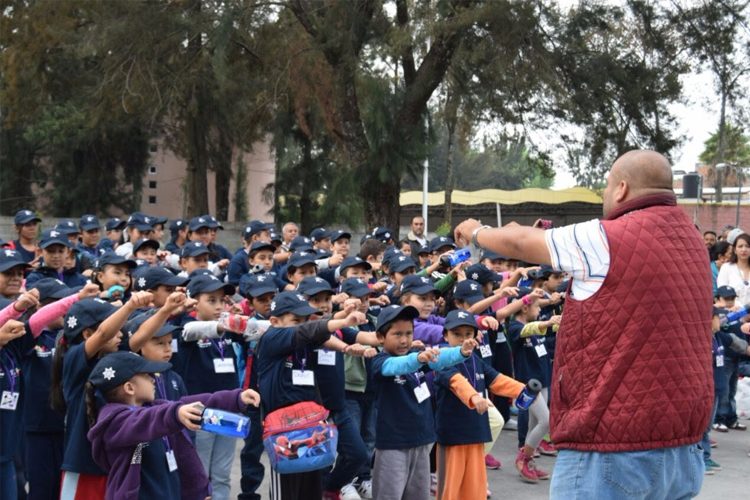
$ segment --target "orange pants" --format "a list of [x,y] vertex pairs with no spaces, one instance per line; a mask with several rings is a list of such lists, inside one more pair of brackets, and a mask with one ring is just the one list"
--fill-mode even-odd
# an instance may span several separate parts
[[484,458],[484,443],[447,446],[437,445],[437,475],[438,479],[437,500],[486,500],[487,486],[487,477]]

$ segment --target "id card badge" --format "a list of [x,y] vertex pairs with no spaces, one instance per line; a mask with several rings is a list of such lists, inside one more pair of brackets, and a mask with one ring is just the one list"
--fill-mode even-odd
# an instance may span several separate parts
[[220,373],[235,373],[235,370],[233,360],[230,358],[213,358],[215,373],[219,374]]
[[502,343],[507,342],[507,339],[503,331],[498,331],[497,334],[496,342],[494,343]]
[[316,352],[318,352],[318,364],[325,366],[336,366],[336,351],[330,351],[325,349],[321,349]]
[[293,385],[302,386],[314,386],[315,382],[314,376],[314,372],[311,370],[292,370],[292,381]]
[[538,344],[534,346],[538,357],[542,357],[546,355],[547,355],[547,353],[546,348],[544,344]]
[[483,358],[491,357],[492,355],[491,347],[488,345],[480,345],[479,349],[480,353]]
[[422,382],[418,387],[414,388],[414,393],[419,404],[430,397],[429,389],[426,382]]
[[724,358],[723,354],[720,354],[715,356],[716,362],[716,367],[723,367],[724,365]]
[[169,449],[171,450],[166,451],[166,457],[168,465],[169,471],[169,472],[173,472],[177,470],[178,468],[174,452],[174,450]]
[[20,394],[19,392],[4,390],[0,399],[0,410],[16,411]]
[[177,339],[172,339],[171,344],[172,353],[177,353],[178,351],[178,343]]

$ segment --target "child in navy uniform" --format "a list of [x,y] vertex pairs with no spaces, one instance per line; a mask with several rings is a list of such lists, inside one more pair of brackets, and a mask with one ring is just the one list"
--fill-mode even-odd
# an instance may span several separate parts
[[8,247],[18,253],[22,262],[31,263],[37,259],[37,239],[38,227],[42,220],[31,210],[23,209],[17,212],[14,217],[14,224],[18,235],[17,239],[10,242]]
[[101,297],[107,301],[127,300],[132,283],[131,278],[131,273],[137,265],[135,261],[123,257],[113,252],[106,252],[99,257],[96,261],[94,270],[91,277],[91,281],[99,286],[102,292]]
[[[206,406],[233,412],[242,411],[247,404],[259,405],[259,395],[254,391],[223,391],[186,397],[172,403],[155,397],[155,383],[152,375],[170,369],[170,363],[149,361],[132,352],[119,352],[103,357],[93,369],[86,388],[87,415],[91,426],[88,436],[96,462],[107,473],[106,500],[117,500],[194,498],[199,499],[207,498],[211,492],[205,472],[191,442],[183,429],[197,430],[200,426],[194,422],[201,419],[202,407],[193,403],[199,402]],[[100,397],[106,404],[98,411],[96,402]]]
[[[365,321],[364,314],[354,311],[344,319],[307,321],[308,317],[318,311],[310,306],[301,294],[294,292],[283,292],[276,296],[271,306],[270,319],[272,327],[260,339],[256,353],[259,384],[265,416],[280,408],[306,401],[320,401],[315,371],[319,355],[313,350],[322,347],[332,350],[347,352],[350,347],[331,333],[342,328],[357,326]],[[276,500],[318,500],[322,497],[321,470],[303,473],[278,475],[274,470],[271,475],[271,499]]]
[[383,351],[374,358],[372,364],[373,376],[378,398],[378,411],[376,429],[376,449],[373,476],[373,497],[394,500],[428,500],[430,496],[430,450],[436,438],[433,411],[425,375],[430,369],[439,370],[461,363],[470,356],[477,345],[475,339],[467,339],[461,346],[442,349],[428,348],[422,352],[411,352],[415,319],[420,315],[416,308],[392,305],[383,308],[378,318],[377,333],[383,344]]
[[98,298],[80,300],[72,306],[65,317],[64,333],[57,342],[53,364],[51,399],[53,408],[65,413],[66,428],[65,433],[65,449],[62,468],[61,500],[74,500],[78,498],[103,498],[107,476],[94,462],[91,455],[91,447],[86,435],[88,428],[84,397],[84,385],[98,357],[116,351],[122,338],[121,329],[130,314],[140,307],[146,306],[151,300],[151,293],[137,292],[119,309]]
[[60,280],[70,287],[82,286],[86,283],[86,279],[73,268],[69,269],[65,268],[66,257],[72,252],[71,245],[67,238],[61,233],[55,230],[47,230],[42,233],[40,244],[44,265],[34,270],[27,276],[26,285],[28,287],[32,286],[35,282],[43,278],[55,278]]

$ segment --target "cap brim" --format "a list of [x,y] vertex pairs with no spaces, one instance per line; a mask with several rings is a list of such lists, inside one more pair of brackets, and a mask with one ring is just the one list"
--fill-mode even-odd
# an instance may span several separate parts
[[189,279],[181,277],[175,275],[175,276],[163,280],[159,280],[155,285],[157,286],[161,285],[170,286],[183,286],[188,283]]
[[19,219],[13,222],[17,225],[22,224],[26,224],[33,221],[38,222],[42,222],[42,221],[39,217],[33,216],[34,217],[29,217],[21,219]]
[[72,248],[72,246],[69,241],[63,240],[59,240],[55,239],[57,240],[50,240],[40,243],[39,247],[42,249],[45,249],[53,245],[61,245],[66,247],[67,248]]
[[[475,294],[477,295],[473,295],[463,298],[462,298],[458,300],[463,300],[470,304],[471,305],[473,305],[480,301],[485,299],[485,296],[481,294]],[[458,297],[453,296],[456,298]]]
[[82,289],[82,286],[78,286],[76,287],[61,289],[49,295],[48,298],[61,299],[72,295],[78,292]]
[[369,287],[365,286],[363,287],[358,287],[345,292],[349,295],[359,298],[367,296],[373,293],[371,289]]
[[301,305],[293,309],[289,312],[297,316],[306,317],[320,312],[319,310],[305,304],[306,305]]
[[473,328],[477,331],[478,327],[476,323],[465,319],[460,319],[462,320],[458,320],[448,323],[447,321],[444,325],[445,330],[452,330],[458,327],[463,326],[468,326]]
[[247,291],[250,296],[255,298],[269,293],[277,293],[278,289],[275,287],[257,287]]
[[197,256],[207,255],[211,252],[207,249],[201,249],[201,251],[195,252],[190,252],[182,258],[199,257]]
[[129,227],[133,227],[142,232],[151,231],[153,230],[153,226],[148,224],[143,224],[137,223],[129,226]]
[[322,287],[314,287],[303,292],[302,291],[303,295],[310,297],[318,294],[324,292],[331,293],[329,294],[333,295],[336,293],[329,287],[324,287],[320,286]]
[[101,227],[100,225],[96,224],[85,224],[80,226],[80,230],[83,231],[90,231],[94,229],[100,229]]
[[175,331],[180,329],[180,326],[176,325],[168,324],[166,324],[160,328],[153,336],[154,338],[158,338],[171,334]]
[[380,332],[384,328],[392,323],[397,320],[413,320],[419,317],[419,313],[417,309],[412,306],[405,306],[397,315],[389,319],[387,322],[377,325],[376,331]]
[[350,233],[343,233],[335,235],[335,240],[334,237],[328,236],[328,237],[331,241],[332,242],[336,241],[339,239],[346,238],[350,240],[351,240],[352,236]]
[[428,285],[424,285],[419,287],[407,290],[407,292],[413,293],[417,295],[424,295],[428,293],[434,293],[439,296],[440,291],[433,286]]
[[24,262],[5,262],[7,263],[0,264],[0,272],[4,272],[15,267],[20,267],[29,268],[31,267],[28,263]]

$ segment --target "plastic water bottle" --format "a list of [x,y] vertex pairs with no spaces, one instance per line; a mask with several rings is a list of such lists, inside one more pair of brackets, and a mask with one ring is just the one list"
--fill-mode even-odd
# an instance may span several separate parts
[[734,311],[727,314],[724,321],[722,321],[722,324],[726,324],[733,323],[740,320],[743,317],[750,314],[750,305],[743,305],[738,311]]
[[536,379],[530,379],[526,386],[516,399],[515,403],[517,408],[520,410],[528,410],[528,409],[534,401],[539,393],[543,389],[541,382]]
[[455,251],[455,252],[449,255],[443,257],[441,260],[442,263],[450,267],[454,267],[459,264],[468,260],[471,258],[471,252],[469,247],[465,247]]
[[250,421],[248,417],[242,415],[213,408],[204,408],[201,419],[201,430],[224,436],[239,438],[246,438],[250,430]]

